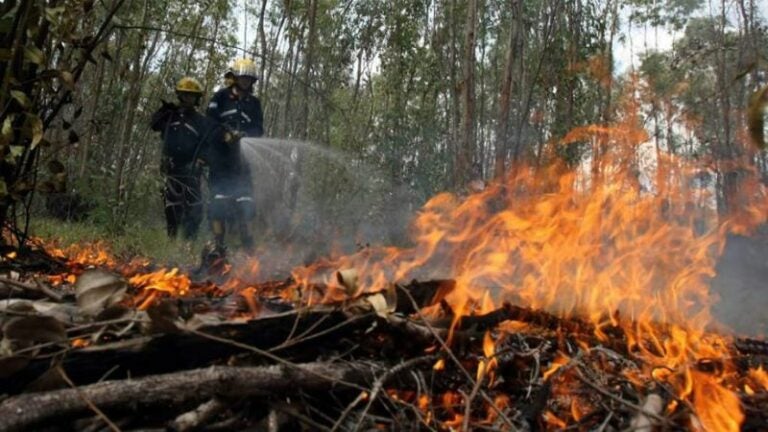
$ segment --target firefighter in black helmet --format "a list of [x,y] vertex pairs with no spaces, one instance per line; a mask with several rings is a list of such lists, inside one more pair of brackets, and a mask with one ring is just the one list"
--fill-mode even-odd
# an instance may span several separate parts
[[202,220],[203,200],[201,190],[201,177],[200,160],[206,147],[223,137],[223,130],[219,125],[196,110],[203,94],[203,88],[195,78],[183,77],[177,83],[175,89],[179,105],[162,101],[162,107],[151,116],[151,129],[160,132],[163,141],[161,165],[161,171],[165,178],[163,193],[168,236],[176,237],[180,226],[184,239],[191,239],[195,238]]

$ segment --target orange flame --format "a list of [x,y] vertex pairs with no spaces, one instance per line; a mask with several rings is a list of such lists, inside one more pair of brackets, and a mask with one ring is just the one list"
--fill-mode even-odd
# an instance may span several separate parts
[[709,375],[693,371],[693,381],[694,385],[693,398],[696,414],[704,427],[708,431],[739,431],[744,418],[739,398],[734,392],[723,387],[717,379]]
[[562,367],[568,363],[570,359],[562,354],[563,353],[558,353],[558,355],[552,362],[552,363],[548,369],[542,373],[542,377],[545,382],[556,372]]
[[768,372],[765,371],[762,366],[761,366],[756,369],[753,368],[749,370],[748,374],[748,378],[754,383],[756,387],[762,387],[762,391],[768,391]]
[[[696,400],[694,404],[703,423],[715,425],[722,430],[737,430],[741,412],[729,382],[690,370],[692,364],[707,358],[724,359],[728,354],[728,339],[704,332],[711,320],[710,309],[714,301],[707,288],[727,231],[763,222],[768,211],[765,189],[756,182],[745,182],[744,194],[748,194],[741,217],[721,222],[711,190],[697,182],[695,177],[711,168],[656,150],[640,123],[637,104],[628,100],[623,117],[616,125],[591,125],[573,130],[560,144],[589,143],[599,154],[573,170],[554,163],[547,168],[519,168],[517,174],[465,198],[443,192],[427,202],[413,221],[412,248],[372,248],[358,254],[321,262],[293,273],[299,287],[315,281],[327,281],[335,269],[357,269],[358,285],[364,291],[383,291],[391,281],[453,277],[457,286],[445,299],[457,316],[481,312],[505,301],[551,311],[564,317],[577,316],[586,318],[594,325],[596,337],[605,341],[609,330],[620,330],[626,337],[629,349],[644,362],[644,374],[673,384],[680,398]],[[732,414],[725,420],[710,400],[727,405]],[[546,381],[563,363],[561,359],[542,375]],[[488,369],[482,362],[478,374]]]
[[[554,162],[541,168],[525,167],[481,191],[465,197],[444,192],[427,201],[412,223],[412,247],[400,249],[392,247],[370,248],[353,255],[329,259],[292,271],[295,287],[307,304],[338,300],[362,292],[384,291],[390,283],[413,279],[454,278],[457,287],[444,298],[455,314],[449,339],[462,316],[490,311],[498,304],[509,302],[552,312],[564,317],[580,316],[593,324],[598,340],[606,340],[610,331],[620,331],[627,341],[627,349],[641,362],[642,374],[632,379],[637,384],[653,379],[672,385],[678,397],[694,406],[697,418],[707,430],[737,431],[743,419],[728,358],[728,338],[706,333],[714,300],[707,287],[728,230],[743,231],[765,220],[768,210],[765,188],[757,181],[746,181],[742,191],[745,195],[741,214],[721,221],[711,188],[695,180],[699,174],[712,172],[709,166],[656,150],[641,125],[637,104],[630,100],[616,125],[588,125],[571,131],[560,141],[560,146],[586,144],[593,149],[592,157],[573,169]],[[161,291],[181,296],[189,290],[189,283],[173,270],[131,277],[131,283],[152,291],[151,298]],[[698,370],[693,366],[708,359],[720,359],[721,367],[710,374]],[[546,381],[570,359],[561,354],[541,376]],[[336,273],[339,269],[356,272],[354,288],[339,282]],[[114,258],[96,253],[82,259],[114,265]],[[548,411],[545,419],[551,427],[565,427],[565,422]],[[489,334],[484,342],[485,358],[492,358],[495,348]],[[756,373],[749,386],[764,385],[764,373]],[[478,377],[492,369],[484,359],[478,367]],[[329,288],[319,294],[313,287],[319,282]],[[585,408],[572,405],[574,419]],[[441,359],[434,367],[438,371],[445,365]],[[454,422],[461,423],[461,415],[455,414]],[[75,253],[74,263],[82,258]]]
[[136,287],[141,289],[145,296],[138,304],[139,310],[145,310],[151,305],[158,296],[159,293],[164,293],[173,296],[184,296],[190,291],[191,282],[187,275],[179,274],[177,267],[169,270],[163,268],[154,272],[135,275],[129,278],[129,283]]
[[489,331],[486,331],[483,340],[483,350],[485,358],[478,363],[477,376],[477,381],[481,381],[486,375],[489,376],[489,386],[492,386],[495,378],[493,370],[497,367],[498,360],[495,357],[495,343]]

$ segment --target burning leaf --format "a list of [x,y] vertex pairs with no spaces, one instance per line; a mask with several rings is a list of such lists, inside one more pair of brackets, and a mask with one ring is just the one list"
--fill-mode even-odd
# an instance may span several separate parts
[[97,269],[87,271],[78,278],[75,287],[77,301],[78,305],[84,314],[94,317],[100,313],[105,309],[116,304],[124,298],[128,286],[125,280],[116,274]]
[[381,317],[386,317],[387,314],[394,311],[394,306],[388,305],[387,300],[383,294],[379,293],[368,297],[367,296],[366,300],[371,306],[376,314]]
[[347,304],[345,311],[353,313],[366,313],[372,311],[382,318],[386,318],[387,315],[395,310],[396,303],[389,303],[383,293],[377,293],[372,295],[368,295],[362,298],[357,299]]
[[357,269],[351,268],[349,269],[340,270],[335,273],[336,280],[340,285],[344,287],[346,292],[349,297],[353,296],[357,292],[358,288],[358,274]]

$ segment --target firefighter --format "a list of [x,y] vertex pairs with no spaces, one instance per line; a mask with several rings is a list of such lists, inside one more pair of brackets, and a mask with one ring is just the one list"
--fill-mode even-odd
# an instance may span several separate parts
[[238,227],[242,244],[245,249],[253,249],[253,238],[250,225],[255,216],[255,208],[253,198],[253,187],[249,167],[242,153],[240,139],[244,137],[260,137],[263,133],[263,117],[260,100],[253,95],[253,85],[257,79],[256,66],[251,59],[237,59],[231,69],[234,79],[233,84],[216,92],[208,105],[207,115],[224,126],[227,131],[225,140],[211,150],[208,160],[210,167],[209,173],[212,199],[209,208],[209,217],[218,249],[223,253],[227,220],[234,220]]
[[[209,103],[207,114],[215,120],[225,125],[232,131],[240,132],[243,137],[259,137],[263,135],[263,118],[260,100],[253,93],[253,84],[258,80],[255,63],[251,60],[243,58],[235,61],[231,69],[230,79],[232,84],[216,92]],[[225,84],[228,82],[228,72],[225,76]]]
[[216,140],[223,139],[223,130],[218,124],[197,111],[203,92],[202,86],[195,78],[183,77],[177,83],[175,89],[179,105],[162,101],[162,107],[151,116],[151,129],[160,132],[163,143],[161,163],[161,172],[165,177],[163,195],[168,237],[176,237],[180,226],[184,239],[192,239],[196,237],[202,218],[203,200],[201,190],[201,172],[200,159],[206,146],[212,145]]

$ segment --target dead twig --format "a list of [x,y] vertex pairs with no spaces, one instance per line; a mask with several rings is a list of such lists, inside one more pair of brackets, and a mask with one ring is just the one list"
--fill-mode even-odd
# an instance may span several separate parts
[[74,384],[61,366],[57,366],[56,369],[63,380],[74,390],[75,390],[80,398],[88,407],[92,411],[102,420],[106,423],[109,428],[114,432],[121,432],[120,428],[106,416],[106,414],[102,411]]
[[[432,326],[428,322],[421,312],[415,300],[406,289],[404,290],[405,294],[409,297],[418,315],[424,324],[429,330],[452,361],[467,379],[473,386],[477,385],[475,380],[464,367],[460,360],[454,354],[443,338],[441,338]],[[483,398],[494,411],[505,421],[506,425],[515,430],[517,429],[510,419],[497,407],[493,401],[484,391],[480,391],[480,393]]]
[[471,416],[471,409],[472,403],[476,396],[481,386],[484,381],[486,376],[485,368],[482,373],[479,377],[476,383],[473,387],[469,395],[467,395],[462,392],[462,394],[465,398],[465,413],[463,421],[463,430],[469,430],[469,423]]
[[61,302],[64,298],[63,295],[52,290],[52,289],[41,282],[36,278],[32,278],[36,286],[40,291],[53,300],[57,302]]
[[171,427],[175,430],[181,432],[187,431],[198,427],[206,423],[221,412],[227,408],[227,404],[221,398],[215,397],[202,404],[193,410],[180,415],[171,423]]
[[347,416],[359,403],[367,397],[368,401],[354,430],[359,430],[363,418],[370,408],[378,396],[387,380],[395,376],[405,370],[408,370],[420,364],[434,362],[437,356],[426,356],[424,357],[418,357],[399,364],[393,367],[379,377],[374,383],[369,395],[367,392],[361,392],[354,401],[348,405],[334,424],[330,431],[336,431]]
[[668,420],[655,413],[647,411],[644,407],[624,399],[609,392],[585,378],[580,369],[576,367],[576,377],[583,383],[587,385],[602,395],[611,399],[621,404],[631,408],[648,417],[652,418],[665,425],[669,426]]
[[[317,327],[318,323],[314,325],[295,338],[290,338],[281,344],[267,350],[268,352],[273,353],[280,350],[286,349],[291,347],[320,337],[328,334],[350,325],[355,324],[359,321],[365,321],[370,320],[373,316],[365,315],[361,315],[359,316],[355,316],[345,321],[341,322],[322,331],[315,333],[308,333],[312,330]],[[327,317],[324,317],[317,321],[321,322]],[[292,329],[292,333],[296,331]],[[298,323],[298,317],[296,321]]]
[[310,418],[304,415],[286,404],[276,404],[275,409],[287,415],[296,419],[302,423],[310,427],[314,430],[326,432],[332,430],[327,427],[318,423]]
[[0,277],[0,287],[5,286],[7,289],[7,295],[4,290],[1,294],[4,297],[13,298],[15,293],[24,294],[22,298],[29,299],[37,299],[45,297],[45,293],[35,286],[19,281],[5,277]]

